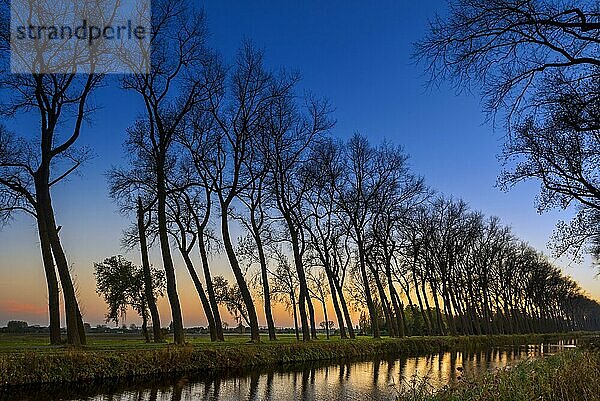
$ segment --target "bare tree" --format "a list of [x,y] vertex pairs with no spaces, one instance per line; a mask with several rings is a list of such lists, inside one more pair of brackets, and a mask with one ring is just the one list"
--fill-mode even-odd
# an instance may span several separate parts
[[526,121],[516,127],[513,134],[507,139],[503,154],[505,170],[500,179],[500,183],[505,189],[523,181],[535,179],[541,182],[541,191],[537,201],[539,210],[543,211],[555,207],[566,208],[574,204],[578,207],[578,214],[570,224],[563,223],[559,225],[555,238],[556,252],[560,255],[569,251],[576,257],[584,250],[590,250],[597,256],[596,247],[600,230],[598,215],[600,211],[600,183],[598,179],[598,157],[600,153],[600,143],[597,138],[600,131],[600,66],[592,78],[574,82],[568,82],[561,76],[550,80],[544,84],[545,88],[538,101],[545,110],[543,116],[529,116]]
[[[9,136],[6,132],[1,145],[5,148],[0,161],[0,182],[6,199],[12,199],[5,211],[28,210],[36,217],[44,267],[48,285],[51,333],[51,342],[60,342],[57,295],[58,296],[57,270],[64,296],[67,325],[67,343],[77,346],[85,344],[85,333],[67,257],[61,243],[52,200],[51,189],[74,173],[89,157],[88,150],[76,147],[85,119],[89,118],[94,109],[88,105],[91,95],[102,79],[100,75],[54,74],[13,75],[5,72],[0,81],[0,88],[6,95],[2,110],[2,114],[12,117],[21,111],[36,112],[39,116],[40,135],[32,138]],[[61,137],[58,127],[68,135]],[[2,53],[3,62],[7,63],[6,54]]]
[[253,176],[252,185],[240,194],[239,199],[244,204],[248,216],[240,215],[239,219],[250,234],[252,240],[252,244],[246,247],[245,254],[249,256],[252,262],[257,262],[260,267],[260,277],[259,281],[262,288],[262,296],[264,304],[264,308],[270,340],[272,341],[276,340],[275,325],[272,312],[271,299],[271,294],[269,286],[268,269],[268,263],[266,250],[272,241],[271,234],[273,228],[268,215],[269,202],[267,189],[265,184],[266,178],[266,173],[265,162],[259,162],[249,168],[249,174]]
[[[199,240],[199,235],[196,222],[197,218],[197,211],[201,210],[202,206],[197,197],[184,190],[173,188],[172,193],[167,202],[169,227],[169,232],[175,241],[199,296],[208,322],[209,330],[211,337],[211,341],[217,341],[218,339],[215,320],[212,308],[196,270],[190,254]],[[179,185],[185,186],[189,180],[184,180]],[[186,174],[180,174],[179,180]]]
[[298,320],[298,298],[297,294],[299,289],[299,285],[297,275],[294,268],[285,254],[280,247],[274,246],[273,251],[275,263],[275,268],[271,271],[272,283],[271,292],[275,300],[284,303],[287,310],[292,310],[294,323],[294,328],[297,341],[300,341],[299,325]]
[[[342,166],[340,158],[342,154],[341,145],[331,139],[325,139],[312,147],[308,162],[302,167],[302,179],[306,182],[303,194],[306,218],[304,222],[305,230],[309,235],[308,248],[309,256],[324,269],[328,279],[332,301],[337,318],[341,338],[354,337],[352,322],[343,320],[350,315],[344,313],[347,309],[343,292],[343,280],[340,284],[339,265],[335,254],[340,242],[346,234],[339,220],[339,211],[336,206],[336,187],[341,176]],[[346,330],[347,324],[348,334]]]
[[[207,86],[210,90],[210,96],[203,106],[213,122],[206,128],[211,130],[214,136],[215,152],[201,162],[205,165],[204,171],[219,203],[221,213],[220,220],[222,239],[228,259],[247,310],[251,332],[252,341],[260,341],[258,321],[253,300],[236,254],[230,232],[229,219],[232,215],[233,203],[244,191],[252,186],[256,178],[248,170],[259,156],[258,142],[266,113],[272,102],[287,89],[276,86],[272,74],[265,69],[261,52],[255,49],[252,44],[246,42],[238,54],[233,74],[229,77],[224,66],[217,56],[213,57],[211,67],[206,70],[204,77]],[[198,157],[193,158],[198,161]]]
[[269,163],[269,184],[274,195],[276,207],[281,215],[288,233],[300,287],[299,300],[300,318],[304,342],[316,337],[316,327],[312,302],[309,295],[303,263],[303,258],[306,247],[304,228],[305,216],[302,211],[303,195],[308,183],[300,179],[303,165],[307,162],[310,148],[317,141],[318,137],[329,130],[334,125],[329,116],[331,111],[327,102],[311,98],[306,99],[305,111],[295,104],[293,89],[299,78],[295,75],[279,79],[283,94],[274,101],[268,111],[266,148],[265,158]]
[[189,203],[191,199],[187,197],[187,209],[192,215],[197,234],[198,246],[202,263],[204,277],[209,300],[215,322],[217,341],[224,341],[222,323],[209,266],[209,255],[211,244],[215,242],[209,225],[211,221],[213,206],[213,185],[210,177],[215,177],[215,170],[216,166],[213,162],[214,154],[217,150],[218,138],[214,133],[213,127],[215,121],[210,113],[198,106],[188,120],[187,128],[179,133],[177,140],[187,154],[183,159],[191,176],[190,186],[187,190],[203,192],[203,196],[197,195],[198,201],[203,201],[202,214]]
[[597,1],[581,1],[579,7],[551,0],[534,1],[496,0],[454,0],[449,2],[449,13],[446,17],[436,16],[432,19],[427,36],[416,44],[416,58],[426,64],[433,80],[440,81],[449,78],[461,88],[472,86],[480,87],[489,111],[496,111],[507,106],[510,117],[517,117],[535,103],[536,95],[541,83],[550,76],[559,73],[576,81],[578,76],[590,78],[589,73],[600,66],[598,47],[600,43],[600,11]]
[[325,271],[320,271],[316,273],[311,270],[307,272],[308,283],[309,283],[308,289],[311,297],[312,297],[321,303],[323,311],[326,335],[326,339],[330,339],[330,323],[328,315],[327,306],[327,302],[329,294],[327,287],[327,277]]
[[[8,131],[2,126],[0,130],[0,222],[4,225],[10,223],[16,212],[22,212],[33,217],[38,223],[38,235],[44,233],[41,228],[46,226],[42,221],[38,221],[36,210],[35,191],[33,187],[33,179],[29,172],[30,168],[27,164],[29,151],[28,147],[23,145],[23,141]],[[59,286],[50,244],[46,235],[40,238],[40,243],[48,291],[50,339],[50,344],[61,344],[59,293]]]
[[147,210],[142,200],[141,196],[138,196],[136,212],[137,216],[137,231],[141,255],[144,286],[144,293],[150,313],[152,321],[153,333],[153,339],[156,343],[164,341],[160,320],[160,316],[155,299],[152,295],[154,292],[151,267],[149,258],[148,249],[147,232],[151,223],[151,219],[146,220],[146,214],[151,215],[151,210]]
[[118,206],[120,213],[126,216],[135,213],[136,220],[135,225],[125,230],[122,242],[125,249],[133,249],[139,246],[143,271],[144,289],[152,321],[154,342],[160,342],[164,341],[158,309],[154,300],[151,296],[153,289],[152,287],[149,250],[156,236],[156,222],[153,218],[156,214],[156,177],[152,170],[152,161],[149,153],[143,153],[138,151],[136,139],[147,130],[147,125],[140,121],[128,130],[129,137],[126,143],[126,150],[134,152],[136,156],[128,168],[113,168],[107,172],[107,178],[109,185],[109,195]]
[[207,90],[202,79],[201,71],[207,59],[207,51],[204,45],[205,31],[203,13],[193,10],[182,0],[165,0],[153,3],[151,45],[153,50],[151,57],[151,66],[148,74],[134,74],[123,79],[123,87],[136,93],[142,98],[145,108],[144,124],[148,130],[138,130],[131,143],[137,146],[137,152],[144,154],[143,158],[150,161],[155,176],[157,212],[158,235],[167,284],[167,293],[171,308],[175,343],[184,344],[183,318],[176,286],[175,270],[169,242],[167,215],[167,184],[169,171],[172,167],[176,134],[184,128],[188,114],[207,97]]
[[[401,150],[384,144],[379,148],[373,147],[365,137],[356,134],[350,140],[347,145],[344,161],[344,171],[338,191],[337,197],[338,207],[343,211],[345,223],[355,245],[362,282],[365,286],[365,299],[373,326],[373,336],[376,338],[380,336],[376,316],[376,311],[367,274],[368,263],[367,256],[367,231],[373,222],[375,206],[382,202],[387,193],[398,186],[401,179],[407,174],[406,157]],[[379,277],[373,277],[377,281]]]
[[581,209],[571,224],[560,223],[556,237],[558,255],[571,250],[576,255],[589,244],[595,249],[599,231],[596,217],[598,201],[597,164],[599,119],[598,108],[598,90],[600,78],[600,8],[597,1],[583,1],[573,4],[549,0],[536,1],[494,0],[459,0],[450,2],[450,11],[447,17],[436,16],[430,24],[428,35],[416,45],[416,58],[426,64],[434,82],[450,79],[459,89],[476,88],[481,91],[487,111],[494,115],[501,111],[506,114],[505,122],[508,132],[503,158],[506,170],[499,179],[504,189],[532,178],[541,182],[540,211],[556,206],[565,208],[576,202]]

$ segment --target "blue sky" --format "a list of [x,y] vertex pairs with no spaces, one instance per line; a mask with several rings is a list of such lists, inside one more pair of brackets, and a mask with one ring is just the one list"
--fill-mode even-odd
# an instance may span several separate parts
[[[423,67],[414,64],[411,58],[413,42],[425,35],[428,17],[445,9],[444,1],[404,2],[385,0],[369,3],[362,1],[297,1],[293,2],[213,0],[202,2],[208,20],[209,42],[231,60],[242,40],[249,39],[265,50],[267,63],[273,67],[300,71],[303,77],[302,88],[329,99],[335,108],[336,125],[334,135],[347,137],[358,131],[377,142],[386,139],[402,145],[410,156],[414,172],[424,176],[430,186],[446,194],[465,199],[474,208],[499,217],[521,237],[543,251],[557,220],[570,218],[570,212],[556,211],[540,215],[536,213],[534,202],[539,186],[534,182],[522,185],[506,194],[494,187],[501,168],[496,156],[501,152],[503,131],[485,122],[477,94],[459,94],[451,87],[427,88]],[[55,196],[55,205],[65,247],[76,272],[87,320],[99,324],[105,309],[93,290],[92,262],[120,252],[120,234],[127,223],[108,198],[104,174],[111,166],[122,163],[124,132],[141,110],[136,98],[113,87],[101,88],[94,101],[101,107],[85,130],[81,143],[93,147],[96,157],[82,169],[82,174],[57,188]],[[0,326],[10,319],[22,317],[34,322],[45,324],[45,285],[33,222],[26,216],[19,216],[0,236]],[[587,261],[581,266],[564,269],[566,273],[574,276],[594,296],[600,297],[600,284]],[[34,127],[35,121],[26,115],[8,124],[18,132]],[[183,291],[194,292],[182,266],[178,279]],[[184,311],[187,324],[201,324],[203,320],[200,313]],[[229,276],[228,267],[220,260],[215,260],[215,268]],[[190,302],[198,301],[189,295]]]

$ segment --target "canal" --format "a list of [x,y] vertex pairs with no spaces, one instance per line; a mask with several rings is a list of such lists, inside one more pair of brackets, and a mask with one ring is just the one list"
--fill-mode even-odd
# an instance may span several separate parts
[[458,381],[466,376],[509,366],[527,358],[538,358],[557,353],[575,347],[575,341],[570,340],[549,344],[492,348],[481,351],[458,351],[413,357],[388,357],[365,361],[349,361],[333,363],[317,363],[229,372],[223,372],[218,375],[194,374],[182,375],[168,379],[136,381],[130,382],[124,381],[24,388],[16,388],[0,393],[0,400],[4,400],[123,401],[287,401],[295,400],[310,401],[387,401],[394,400],[401,388],[416,380],[427,378],[429,385],[436,389]]

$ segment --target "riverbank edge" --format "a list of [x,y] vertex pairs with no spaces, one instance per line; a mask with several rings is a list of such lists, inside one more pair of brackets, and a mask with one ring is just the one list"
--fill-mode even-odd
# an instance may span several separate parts
[[398,396],[396,401],[527,401],[534,400],[545,401],[584,400],[588,401],[600,400],[600,352],[596,349],[576,349],[537,359],[522,361],[511,367],[485,373],[475,377],[466,377],[460,382],[437,391],[424,379],[406,383]]
[[0,354],[0,386],[59,383],[71,383],[83,381],[99,381],[118,378],[157,377],[190,372],[202,372],[213,373],[224,370],[274,366],[315,361],[332,361],[376,356],[393,355],[414,356],[454,350],[473,350],[490,347],[546,343],[563,339],[579,338],[590,333],[560,333],[555,334],[498,335],[488,336],[461,336],[386,338],[382,339],[360,338],[353,340],[323,340],[293,343],[263,342],[258,344],[222,343],[179,346],[167,345],[161,348],[137,349],[60,349],[50,352],[30,350]]

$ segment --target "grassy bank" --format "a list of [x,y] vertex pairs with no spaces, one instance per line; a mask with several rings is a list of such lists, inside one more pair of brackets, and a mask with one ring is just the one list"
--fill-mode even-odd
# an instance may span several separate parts
[[[353,340],[320,340],[307,343],[298,343],[286,337],[274,343],[265,341],[258,344],[243,343],[241,339],[234,339],[221,343],[210,343],[202,339],[190,339],[190,344],[183,347],[168,345],[149,345],[121,339],[91,339],[89,348],[75,349],[50,347],[21,339],[0,339],[2,345],[0,355],[0,385],[70,382],[148,376],[159,376],[192,371],[216,371],[220,369],[233,369],[324,360],[354,359],[380,355],[418,355],[453,350],[468,350],[488,347],[539,343],[580,336],[580,334],[571,335],[530,335],[455,337],[413,337],[401,339],[386,338],[379,340],[364,338]],[[15,345],[11,348],[10,341],[15,341]]]
[[544,401],[587,401],[600,400],[600,351],[575,350],[539,359],[522,362],[512,367],[495,372],[489,372],[481,376],[473,378],[466,378],[458,384],[435,393],[431,389],[426,380],[408,384],[404,394],[398,397],[398,401],[529,401],[533,400]]

